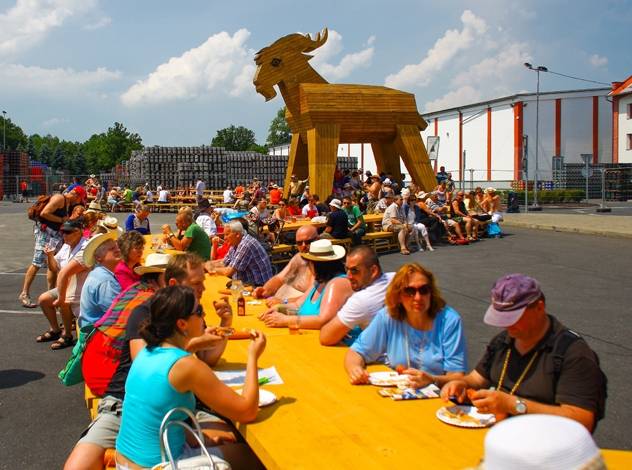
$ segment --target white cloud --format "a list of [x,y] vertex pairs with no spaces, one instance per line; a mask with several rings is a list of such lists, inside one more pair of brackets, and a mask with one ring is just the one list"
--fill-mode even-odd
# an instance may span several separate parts
[[466,84],[496,84],[504,80],[504,75],[510,71],[522,71],[523,64],[531,60],[527,44],[523,43],[510,43],[502,48],[495,56],[485,58],[479,62],[471,66],[465,71],[457,75],[454,79],[452,83],[458,86],[462,86]]
[[91,92],[96,87],[120,78],[121,73],[117,71],[111,71],[105,68],[100,68],[90,71],[76,71],[70,68],[61,68],[49,69],[36,66],[27,66],[16,64],[0,64],[0,82],[6,90],[27,92],[30,94],[39,93],[54,97],[65,95],[75,96],[79,93]]
[[469,10],[465,10],[461,16],[463,26],[460,31],[455,29],[447,30],[442,37],[438,39],[420,63],[406,65],[399,71],[386,77],[385,86],[404,89],[415,86],[425,86],[429,84],[433,76],[447,65],[459,52],[469,49],[478,37],[482,36],[487,30],[486,22]]
[[333,81],[339,80],[348,76],[356,69],[360,67],[368,67],[371,63],[375,48],[371,45],[375,42],[375,36],[370,36],[366,43],[367,47],[357,52],[350,53],[343,56],[336,66],[330,62],[343,51],[342,37],[336,30],[329,30],[327,42],[322,46],[314,51],[314,57],[310,63],[316,70],[326,78]]
[[209,94],[224,84],[231,84],[229,94],[236,95],[245,92],[247,75],[251,72],[250,81],[254,73],[252,62],[252,52],[246,48],[245,43],[251,33],[245,29],[240,29],[232,35],[226,32],[221,32],[210,37],[201,45],[187,51],[179,57],[173,57],[159,66],[144,79],[137,82],[121,95],[121,100],[127,107],[145,104],[153,104],[177,100],[187,100]]
[[482,100],[481,93],[470,85],[465,85],[457,89],[448,93],[442,97],[427,103],[423,112],[430,112],[438,110],[446,109],[480,101]]
[[61,26],[69,18],[92,9],[96,6],[98,0],[17,0],[16,4],[0,15],[0,55],[16,54],[31,47],[45,38],[50,31]]
[[89,23],[83,26],[82,29],[90,31],[100,29],[108,26],[111,24],[112,20],[109,16],[104,16],[91,23]]
[[42,125],[43,127],[48,128],[54,127],[60,125],[60,124],[64,124],[69,122],[69,120],[65,118],[55,117],[43,121]]
[[607,57],[599,56],[598,54],[594,54],[589,57],[589,61],[592,66],[597,67],[602,67],[607,65],[608,63],[608,59]]

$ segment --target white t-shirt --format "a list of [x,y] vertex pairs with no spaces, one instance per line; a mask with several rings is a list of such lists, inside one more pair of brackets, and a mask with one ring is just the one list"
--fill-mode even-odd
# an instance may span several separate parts
[[196,184],[196,194],[199,196],[203,196],[203,194],[205,190],[205,184],[202,180],[198,180]]
[[161,190],[160,189],[159,194],[158,202],[168,202],[169,191],[165,190]]
[[153,193],[149,190],[147,190],[146,195],[146,197],[145,202],[152,203],[153,201]]
[[[69,278],[65,298],[66,302],[70,305],[74,315],[78,317],[79,311],[79,304],[83,285],[90,271],[91,270],[87,269]],[[83,257],[85,246],[89,240],[83,237],[75,247],[75,249],[71,251],[69,245],[64,244],[58,253],[55,257],[62,268],[68,264],[72,260],[76,261],[82,265],[83,265]],[[62,265],[58,257],[65,249],[67,249],[68,254],[62,254],[66,259],[65,263]]]
[[230,189],[226,189],[223,193],[223,199],[224,203],[230,203],[234,202],[234,198],[233,193]]
[[367,327],[374,317],[384,306],[384,302],[386,290],[395,273],[391,272],[383,274],[371,284],[362,290],[355,292],[351,295],[337,314],[338,319],[348,328],[352,329],[356,326],[360,326],[363,330]]
[[216,225],[214,221],[210,215],[206,213],[203,213],[198,216],[196,220],[196,224],[203,228],[203,229],[209,237],[216,235],[217,231]]

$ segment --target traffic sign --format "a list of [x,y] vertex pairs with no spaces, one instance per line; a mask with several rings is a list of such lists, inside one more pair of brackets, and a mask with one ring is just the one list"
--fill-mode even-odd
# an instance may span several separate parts
[[592,176],[593,176],[593,168],[591,167],[587,167],[589,168],[583,168],[581,169],[581,173],[584,178],[588,178]]

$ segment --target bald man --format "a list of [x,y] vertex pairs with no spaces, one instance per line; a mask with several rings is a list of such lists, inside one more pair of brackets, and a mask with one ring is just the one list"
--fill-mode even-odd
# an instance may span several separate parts
[[305,225],[298,229],[296,236],[296,243],[299,253],[295,254],[290,261],[282,271],[273,277],[261,287],[255,288],[254,295],[258,298],[267,298],[266,303],[270,306],[297,298],[299,297],[312,286],[314,280],[313,275],[308,268],[308,262],[299,254],[309,252],[311,242],[318,239],[318,233],[315,227],[311,225]]

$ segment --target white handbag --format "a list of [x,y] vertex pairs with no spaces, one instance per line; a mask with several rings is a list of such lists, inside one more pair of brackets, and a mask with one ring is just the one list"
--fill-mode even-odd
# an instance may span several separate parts
[[[164,417],[160,427],[161,463],[154,466],[151,470],[231,470],[230,464],[223,459],[217,456],[211,455],[206,448],[203,435],[199,424],[193,413],[188,409],[180,407],[170,410]],[[200,455],[182,459],[175,461],[169,445],[168,436],[168,432],[169,426],[179,426],[190,432],[195,438],[200,446]],[[179,420],[169,420],[174,412],[183,412],[190,418],[195,428],[195,430],[186,422]]]

